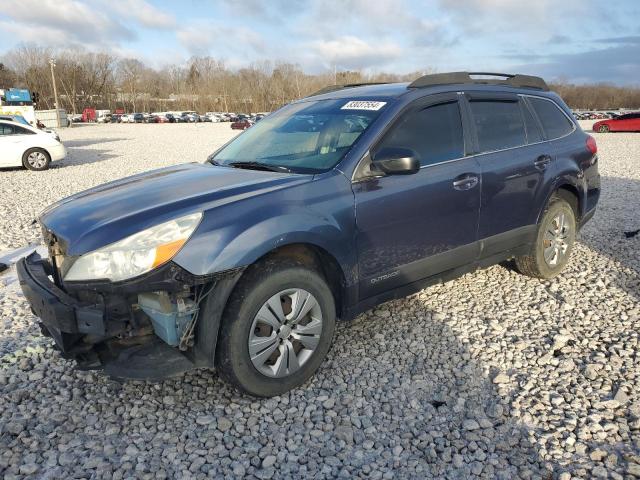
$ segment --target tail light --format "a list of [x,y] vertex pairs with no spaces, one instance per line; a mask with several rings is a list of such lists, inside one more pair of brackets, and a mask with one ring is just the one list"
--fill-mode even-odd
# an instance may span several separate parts
[[586,141],[586,145],[588,150],[594,155],[597,153],[597,145],[595,139],[591,136],[588,135]]

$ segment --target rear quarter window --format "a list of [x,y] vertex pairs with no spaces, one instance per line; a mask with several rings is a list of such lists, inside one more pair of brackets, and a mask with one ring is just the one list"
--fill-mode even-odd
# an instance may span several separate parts
[[472,100],[470,104],[478,138],[479,147],[481,152],[488,152],[521,146],[527,144],[523,117],[518,101],[476,100]]
[[528,99],[535,111],[544,129],[549,140],[560,138],[572,132],[574,128],[574,125],[555,103],[555,102],[538,98],[529,97]]

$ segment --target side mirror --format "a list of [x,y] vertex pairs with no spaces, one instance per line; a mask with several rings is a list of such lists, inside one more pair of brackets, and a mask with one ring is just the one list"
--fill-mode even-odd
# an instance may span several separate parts
[[420,161],[417,153],[410,149],[404,148],[384,148],[376,153],[372,161],[372,170],[377,170],[389,175],[401,175],[414,174],[418,172],[420,168]]

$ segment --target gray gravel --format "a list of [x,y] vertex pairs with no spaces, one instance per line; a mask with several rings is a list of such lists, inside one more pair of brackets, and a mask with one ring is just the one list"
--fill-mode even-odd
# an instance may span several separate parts
[[[52,348],[50,341],[40,336],[33,317],[10,272],[0,276],[0,475],[6,478],[174,478],[235,477],[280,478],[292,477],[443,478],[640,478],[640,360],[639,356],[640,304],[640,235],[627,239],[622,231],[640,229],[640,134],[597,134],[604,194],[597,215],[581,234],[567,272],[550,282],[529,279],[499,265],[379,307],[340,327],[327,362],[307,385],[281,397],[261,401],[235,393],[210,372],[201,371],[158,384],[115,383],[96,373],[79,373]],[[206,125],[111,125],[76,128],[60,132],[71,151],[70,159],[50,172],[2,171],[0,210],[0,252],[38,240],[40,234],[30,222],[40,209],[63,196],[108,180],[162,165],[199,160],[231,135],[228,124]]]

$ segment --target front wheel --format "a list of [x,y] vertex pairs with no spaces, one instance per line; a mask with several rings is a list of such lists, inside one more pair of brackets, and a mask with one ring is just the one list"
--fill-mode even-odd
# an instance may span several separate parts
[[553,196],[538,226],[535,243],[530,254],[515,258],[516,267],[520,273],[536,278],[549,279],[558,275],[563,269],[569,260],[575,240],[577,225],[574,210],[566,200]]
[[217,347],[216,362],[220,375],[227,381],[243,391],[256,396],[269,397],[282,394],[302,384],[314,374],[328,353],[334,335],[336,315],[334,298],[324,278],[312,269],[291,260],[274,258],[254,265],[245,273],[229,299],[224,315]]
[[611,130],[610,129],[607,125],[601,125],[599,128],[599,132],[602,133],[607,133]]
[[23,153],[23,163],[24,167],[30,170],[37,171],[42,171],[47,169],[50,165],[51,159],[48,153],[44,150],[40,148],[32,148]]

